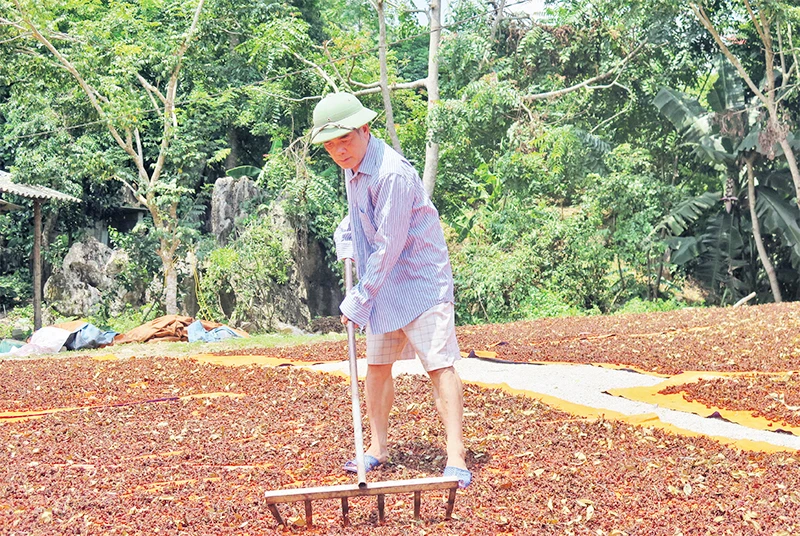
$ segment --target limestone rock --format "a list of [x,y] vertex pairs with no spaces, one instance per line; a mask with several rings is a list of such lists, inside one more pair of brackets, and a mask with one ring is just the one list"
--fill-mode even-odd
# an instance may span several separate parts
[[[338,306],[342,299],[337,275],[332,274],[326,263],[324,249],[304,228],[288,218],[281,199],[272,203],[266,216],[273,227],[283,238],[283,248],[291,254],[290,281],[276,291],[271,304],[253,304],[255,318],[259,306],[264,305],[273,312],[275,321],[304,329],[308,327],[312,319],[319,316],[338,315]],[[247,177],[238,178],[224,177],[216,180],[212,194],[211,228],[218,244],[223,245],[227,243],[238,219],[248,214],[248,203],[262,195],[262,191]],[[229,318],[235,305],[236,295],[219,296],[222,306]],[[252,321],[256,318],[238,320],[242,322]]]
[[238,179],[231,177],[223,177],[216,180],[213,189],[211,203],[211,229],[219,244],[225,245],[230,234],[234,229],[236,219],[245,215],[245,203],[259,196],[262,192],[251,180],[246,177]]
[[[91,237],[84,241],[73,244],[65,257],[61,268],[55,270],[44,286],[43,295],[46,303],[63,316],[85,316],[108,295],[118,293],[115,278],[129,262],[127,254],[120,250],[114,250]],[[134,296],[119,295],[119,302],[130,301]]]

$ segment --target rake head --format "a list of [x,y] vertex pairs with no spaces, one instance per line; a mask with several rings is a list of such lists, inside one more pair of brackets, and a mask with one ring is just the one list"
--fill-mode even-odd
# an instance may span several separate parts
[[312,500],[323,499],[341,499],[343,524],[349,526],[349,514],[348,497],[377,496],[378,504],[378,519],[381,524],[385,517],[384,499],[386,494],[413,493],[414,497],[414,519],[418,519],[420,514],[421,491],[449,490],[445,519],[451,519],[459,480],[455,477],[434,477],[395,481],[387,481],[370,483],[366,486],[355,484],[348,484],[344,485],[269,491],[265,493],[268,508],[279,524],[287,526],[278,510],[277,504],[303,501],[305,504],[306,528],[312,527]]

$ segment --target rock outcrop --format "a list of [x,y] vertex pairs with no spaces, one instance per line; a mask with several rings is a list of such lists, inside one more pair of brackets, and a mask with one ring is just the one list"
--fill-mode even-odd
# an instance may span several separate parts
[[[273,201],[265,217],[269,219],[271,226],[282,238],[284,250],[289,253],[293,262],[289,269],[289,281],[277,290],[272,305],[276,321],[281,324],[287,324],[308,330],[313,318],[338,314],[338,306],[342,298],[338,277],[332,273],[326,262],[324,249],[305,229],[291,221],[283,207],[281,200]],[[211,224],[212,231],[220,245],[226,244],[237,220],[248,213],[248,203],[260,196],[262,192],[252,181],[245,177],[238,179],[227,177],[216,180],[212,195]],[[225,296],[221,302],[236,300],[235,296]]]
[[231,233],[234,229],[236,220],[246,214],[247,203],[259,196],[261,192],[254,182],[246,177],[238,179],[231,177],[224,177],[216,180],[212,193],[211,218],[210,224],[211,230],[220,245],[225,245]]
[[[81,242],[77,242],[72,245],[64,259],[61,267],[55,270],[44,286],[43,295],[45,302],[63,316],[85,316],[91,313],[93,308],[102,302],[109,292],[116,293],[115,277],[129,264],[128,256],[124,251],[112,249],[91,237]],[[119,296],[119,305],[132,298],[123,294]]]

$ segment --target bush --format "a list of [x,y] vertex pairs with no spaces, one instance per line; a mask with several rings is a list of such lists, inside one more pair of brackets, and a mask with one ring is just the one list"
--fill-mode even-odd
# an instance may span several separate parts
[[611,266],[612,255],[604,246],[604,232],[600,230],[598,218],[579,209],[570,215],[555,209],[541,207],[525,210],[524,206],[511,203],[502,210],[479,212],[466,240],[458,244],[451,229],[449,238],[456,293],[456,312],[459,323],[498,322],[605,310],[609,299],[604,279]]
[[157,318],[163,312],[154,302],[137,307],[126,303],[125,308],[122,312],[112,315],[107,312],[107,310],[103,310],[93,315],[89,316],[86,320],[97,327],[104,330],[110,330],[120,333],[124,333],[130,330]]
[[280,236],[272,228],[267,217],[250,221],[241,233],[229,246],[213,250],[205,260],[199,286],[198,301],[200,306],[199,317],[240,325],[246,322],[252,323],[257,330],[268,331],[272,329],[275,311],[274,300],[278,287],[288,282],[291,263],[290,255],[284,248]]
[[11,309],[0,324],[0,339],[11,338],[13,330],[18,321],[23,321],[19,323],[25,326],[32,331],[33,325],[33,319],[34,313],[32,304],[30,304],[23,306],[19,306]]
[[640,298],[635,298],[628,301],[615,311],[615,314],[644,313],[671,311],[688,307],[685,303],[672,299],[661,299],[653,301],[644,300]]
[[29,298],[32,294],[32,278],[29,271],[26,269],[0,276],[0,304],[4,307],[8,306],[11,307],[18,306]]

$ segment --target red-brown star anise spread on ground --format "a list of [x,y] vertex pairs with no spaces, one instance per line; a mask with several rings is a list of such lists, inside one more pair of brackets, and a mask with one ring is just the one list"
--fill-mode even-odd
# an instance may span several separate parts
[[729,378],[702,379],[697,382],[671,386],[660,391],[661,394],[682,393],[686,400],[699,402],[709,407],[751,412],[754,417],[762,417],[778,425],[800,427],[800,373],[788,373],[777,375],[757,375]]
[[[459,343],[463,352],[492,351],[500,359],[517,362],[558,362],[615,364],[657,373],[673,375],[688,370],[721,371],[783,371],[800,369],[800,302],[744,307],[688,309],[657,313],[557,318],[549,318],[503,324],[464,326],[457,328]],[[289,347],[262,348],[248,353],[309,362],[341,361],[347,358],[347,341],[332,341],[317,344]],[[363,339],[358,339],[360,356],[364,349]],[[242,353],[235,351],[219,352],[219,355]]]
[[[3,417],[0,440],[7,458],[0,469],[0,534],[259,534],[305,533],[303,503],[280,505],[289,528],[279,528],[262,499],[265,490],[342,484],[354,480],[341,469],[353,451],[348,382],[339,377],[291,367],[223,366],[176,358],[144,357],[99,361],[82,356],[0,362],[0,412],[62,410],[19,422]],[[414,521],[411,495],[386,496],[387,521],[379,526],[374,498],[350,499],[352,527],[342,528],[339,500],[316,501],[312,534],[453,535],[519,534],[654,535],[756,534],[785,535],[800,533],[800,456],[796,453],[769,454],[736,450],[704,437],[687,437],[612,420],[585,419],[551,408],[535,398],[469,385],[465,387],[465,435],[474,482],[457,496],[454,520],[445,521],[443,495],[423,493],[421,519]],[[788,408],[797,404],[797,376],[786,372],[798,369],[798,305],[785,304],[731,309],[701,309],[643,315],[555,319],[458,328],[462,350],[490,350],[506,361],[552,361],[610,363],[669,374],[687,370],[784,372],[771,378],[762,376],[701,382],[682,390],[709,405],[726,403],[785,420],[791,416],[758,405],[753,392],[772,393]],[[390,462],[368,475],[368,480],[397,480],[441,474],[445,459],[441,426],[432,405],[429,380],[403,375],[397,382],[397,396],[392,415]],[[308,362],[346,360],[346,342],[336,341],[313,345],[235,351]]]

